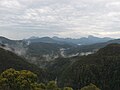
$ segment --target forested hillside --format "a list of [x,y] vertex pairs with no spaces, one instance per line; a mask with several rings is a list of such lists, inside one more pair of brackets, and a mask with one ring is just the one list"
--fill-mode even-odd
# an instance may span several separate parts
[[[62,59],[56,60],[56,61],[51,67],[50,65],[48,69],[52,70],[54,76],[55,75],[56,78],[57,76],[59,85],[64,86],[68,85],[69,86],[73,87],[75,90],[89,84],[90,83],[96,84],[97,86],[101,88],[101,90],[120,90],[120,56],[120,45],[118,44],[111,44],[99,50],[97,53],[86,56],[80,56],[72,58],[66,59]],[[62,60],[61,62],[59,61]]]
[[47,74],[46,70],[38,68],[37,66],[29,63],[23,58],[22,58],[11,52],[3,49],[1,47],[0,50],[0,73],[7,69],[12,68],[13,68],[17,70],[28,70],[32,71],[37,74],[38,74],[38,78],[42,81],[46,81],[47,77],[48,74]]
[[[38,80],[37,74],[34,74],[33,72],[26,70],[22,70],[18,71],[12,68],[6,70],[0,74],[0,90],[74,90],[70,87],[61,87],[63,88],[58,87],[57,82],[58,81],[50,81],[47,83],[42,83],[38,82],[37,78]],[[89,85],[84,87],[79,90],[101,90],[94,85],[95,84],[91,84]]]

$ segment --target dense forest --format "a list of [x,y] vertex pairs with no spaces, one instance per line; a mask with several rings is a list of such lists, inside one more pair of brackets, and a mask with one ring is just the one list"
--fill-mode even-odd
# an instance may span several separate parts
[[[67,87],[59,88],[56,81],[50,81],[47,83],[39,83],[37,76],[37,75],[30,71],[25,70],[17,71],[14,69],[11,68],[6,70],[0,74],[0,90],[74,90],[70,87]],[[79,90],[101,90],[95,86],[96,85],[91,84],[89,85],[84,87]]]
[[52,70],[53,76],[54,74],[56,78],[57,76],[58,81],[58,84],[61,86],[67,86],[65,85],[71,86],[76,90],[80,88],[89,84],[90,83],[92,83],[96,85],[103,90],[120,90],[120,45],[118,44],[111,44],[99,50],[97,53],[86,56],[80,56],[69,58],[60,58],[55,61],[55,62],[56,63],[50,62],[54,64],[50,65],[52,66],[48,65],[48,68],[51,72]]
[[96,52],[96,53],[85,56],[78,56],[66,58],[60,57],[62,58],[57,58],[53,61],[49,62],[49,64],[47,64],[45,68],[42,68],[42,69],[35,65],[30,63],[28,63],[26,59],[19,56],[7,50],[0,48],[0,74],[1,72],[0,79],[0,85],[1,90],[49,90],[99,90],[99,88],[102,90],[120,90],[120,44],[110,44]]

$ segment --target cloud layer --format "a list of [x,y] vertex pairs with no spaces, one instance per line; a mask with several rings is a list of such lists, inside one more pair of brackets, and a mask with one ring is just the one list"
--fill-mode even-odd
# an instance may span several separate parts
[[18,39],[25,38],[31,36],[53,36],[68,37],[79,38],[83,36],[92,35],[104,37],[110,37],[119,38],[120,36],[120,0],[0,0],[0,35],[9,37],[10,38]]

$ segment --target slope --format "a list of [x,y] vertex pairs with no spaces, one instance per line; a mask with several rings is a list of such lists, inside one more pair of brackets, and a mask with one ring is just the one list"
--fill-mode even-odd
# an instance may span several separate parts
[[[119,87],[120,79],[120,44],[111,44],[101,49],[97,52],[94,54],[93,54],[86,56],[79,56],[72,58],[66,59],[65,58],[66,62],[72,62],[68,64],[66,63],[64,63],[60,64],[60,61],[57,62],[48,68],[50,69],[55,67],[55,70],[52,71],[54,75],[55,73],[58,80],[58,84],[61,86],[71,86],[76,90],[77,90],[82,87],[89,84],[90,83],[92,83],[98,86],[102,90],[120,90],[120,85]],[[56,66],[57,64],[60,65],[61,65],[61,68]],[[59,71],[59,68],[62,70],[63,71]],[[60,74],[57,74],[58,73]]]
[[7,69],[12,68],[16,69],[17,70],[29,70],[37,74],[39,78],[40,81],[45,81],[47,77],[47,74],[45,70],[41,69],[34,65],[27,62],[26,61],[24,58],[22,58],[11,52],[3,49],[1,47],[0,50],[0,73]]

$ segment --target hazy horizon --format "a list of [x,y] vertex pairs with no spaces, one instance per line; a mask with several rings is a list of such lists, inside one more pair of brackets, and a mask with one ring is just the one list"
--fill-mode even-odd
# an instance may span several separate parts
[[97,37],[103,37],[120,38],[120,1],[118,0],[0,0],[0,36],[3,36],[12,39],[21,39],[28,38],[32,36],[36,36],[41,37],[47,36],[51,37],[56,36],[66,38],[77,38],[86,37],[89,35],[93,35]]
[[85,38],[89,38],[91,36],[99,38],[107,38],[116,39],[120,39],[120,38],[116,38],[108,37],[98,37],[93,35],[90,35],[81,37],[77,38],[71,37],[66,37],[54,36],[49,37],[51,36],[32,36],[24,38],[11,38],[4,36],[0,36],[1,37],[7,38],[11,40],[21,40],[33,38],[44,38],[45,37],[54,38],[54,37],[66,39],[68,38],[73,39],[78,39]]

